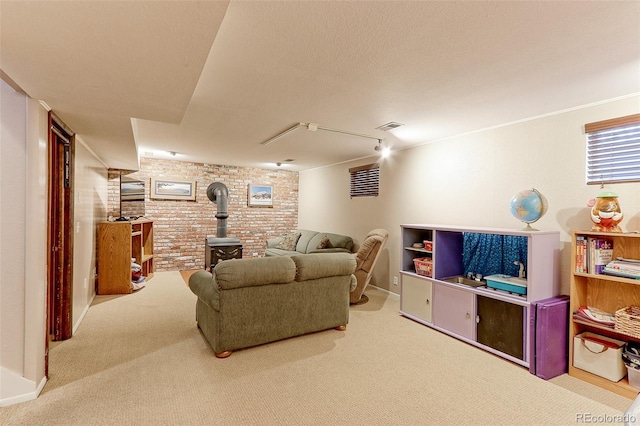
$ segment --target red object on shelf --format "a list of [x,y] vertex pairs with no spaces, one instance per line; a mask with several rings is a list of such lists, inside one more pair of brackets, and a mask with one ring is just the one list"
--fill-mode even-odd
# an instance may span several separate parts
[[433,276],[433,264],[431,258],[425,257],[421,258],[415,258],[413,259],[416,271],[417,274],[422,276],[431,277]]
[[433,243],[430,241],[424,240],[426,241],[423,241],[425,251],[426,250],[431,252],[433,249]]

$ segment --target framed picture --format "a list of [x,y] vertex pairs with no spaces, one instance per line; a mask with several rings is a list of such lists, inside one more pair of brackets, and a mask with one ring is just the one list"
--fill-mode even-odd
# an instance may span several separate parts
[[129,178],[130,177],[121,176],[121,188],[120,197],[121,201],[145,201],[145,181]]
[[195,201],[196,197],[196,180],[158,179],[151,178],[151,183],[150,198],[155,199],[187,200]]
[[251,207],[273,207],[273,190],[272,186],[255,184],[249,184],[248,191],[248,205]]

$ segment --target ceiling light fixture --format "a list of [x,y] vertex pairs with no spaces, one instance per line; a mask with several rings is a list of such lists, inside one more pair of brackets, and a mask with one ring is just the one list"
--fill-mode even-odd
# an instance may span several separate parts
[[385,158],[389,155],[390,151],[389,147],[383,145],[383,139],[378,139],[378,144],[374,149],[375,151],[380,152],[381,156],[381,157]]

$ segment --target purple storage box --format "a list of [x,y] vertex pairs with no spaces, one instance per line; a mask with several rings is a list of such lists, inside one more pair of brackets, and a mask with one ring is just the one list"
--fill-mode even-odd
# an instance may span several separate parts
[[532,302],[530,306],[530,351],[529,368],[531,373],[546,380],[568,372],[568,333],[569,311],[569,296],[563,295]]

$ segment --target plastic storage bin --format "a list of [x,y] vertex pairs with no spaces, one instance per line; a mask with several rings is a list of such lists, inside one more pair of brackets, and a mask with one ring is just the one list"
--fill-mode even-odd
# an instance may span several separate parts
[[640,370],[638,370],[634,368],[627,365],[627,372],[629,384],[634,388],[640,390]]

